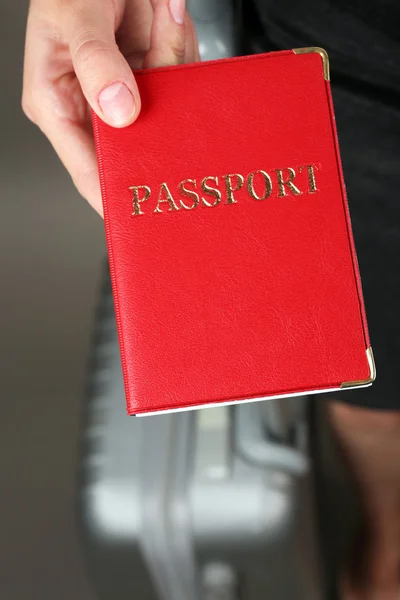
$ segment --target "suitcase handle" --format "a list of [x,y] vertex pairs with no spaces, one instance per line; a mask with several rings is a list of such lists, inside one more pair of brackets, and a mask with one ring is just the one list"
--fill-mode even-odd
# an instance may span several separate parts
[[233,431],[235,447],[238,453],[244,461],[260,468],[278,470],[293,475],[299,476],[305,474],[309,469],[309,462],[305,454],[301,448],[297,449],[286,444],[271,440],[271,436],[264,426],[260,404],[256,403],[251,403],[237,406],[234,412],[233,421]]

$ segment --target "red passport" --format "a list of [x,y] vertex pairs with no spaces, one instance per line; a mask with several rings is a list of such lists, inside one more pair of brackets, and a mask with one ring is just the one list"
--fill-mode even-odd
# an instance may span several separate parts
[[128,411],[136,415],[291,395],[300,395],[372,384],[375,374],[340,159],[329,81],[329,65],[326,53],[321,48],[308,48],[135,72],[142,100],[142,110],[137,122],[125,129],[113,129],[94,115],[94,127],[104,208],[104,217]]

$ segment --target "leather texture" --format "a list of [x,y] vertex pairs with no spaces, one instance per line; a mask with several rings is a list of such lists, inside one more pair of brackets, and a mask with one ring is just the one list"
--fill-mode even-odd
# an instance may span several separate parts
[[[288,51],[135,72],[142,100],[142,112],[133,126],[115,130],[93,116],[104,208],[105,225],[128,411],[135,414],[262,397],[338,388],[342,382],[365,380],[371,375],[365,351],[369,344],[362,293],[340,162],[329,82],[324,79],[322,58],[318,53],[298,54]],[[148,186],[151,196],[135,205],[133,186]],[[184,186],[198,194],[198,206],[194,195],[183,192],[180,183],[188,179]],[[138,188],[136,199],[143,200],[145,188]],[[230,196],[228,188],[240,188],[240,176],[244,185]],[[219,188],[221,201],[216,193],[208,188]]]

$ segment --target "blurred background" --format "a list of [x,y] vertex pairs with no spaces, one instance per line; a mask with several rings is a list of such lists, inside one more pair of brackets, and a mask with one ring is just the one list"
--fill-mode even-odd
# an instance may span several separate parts
[[92,600],[94,596],[86,578],[74,525],[74,493],[78,427],[90,335],[105,249],[102,221],[76,192],[69,177],[42,133],[24,117],[20,107],[24,37],[28,4],[26,0],[3,0],[0,5],[0,34],[2,49],[0,60],[2,78],[0,156],[2,217],[0,221],[0,238],[1,308],[0,315],[2,415],[0,421],[0,471],[1,481],[0,504],[0,597],[5,600],[67,599]]

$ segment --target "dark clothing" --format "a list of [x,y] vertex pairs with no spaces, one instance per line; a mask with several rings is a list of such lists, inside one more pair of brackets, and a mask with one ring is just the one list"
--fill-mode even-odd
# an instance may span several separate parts
[[400,3],[394,0],[254,0],[267,38],[280,48],[289,48],[299,46],[322,46],[329,52],[333,75],[355,78],[358,82],[400,91]]
[[308,0],[303,2],[294,0],[254,0],[259,19],[263,26],[263,46],[265,50],[313,46],[321,46],[327,50],[330,58],[332,89],[345,178],[356,246],[358,254],[371,340],[377,368],[377,381],[369,388],[341,392],[335,396],[347,402],[380,409],[400,408],[400,386],[398,375],[400,368],[400,198],[397,183],[400,173],[400,4],[395,0]]

